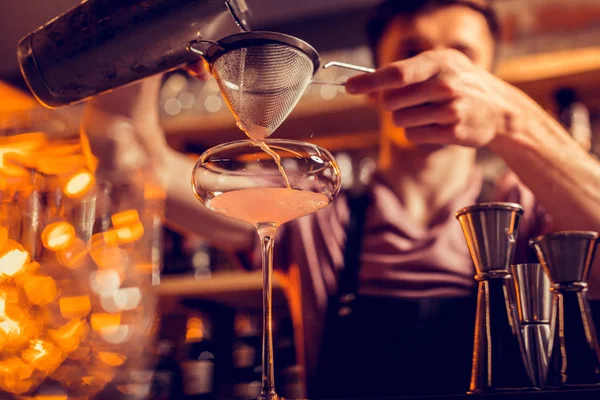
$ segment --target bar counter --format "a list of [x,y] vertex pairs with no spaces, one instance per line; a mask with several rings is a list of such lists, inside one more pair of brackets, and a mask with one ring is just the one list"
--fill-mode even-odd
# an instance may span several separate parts
[[[540,390],[490,393],[438,396],[420,396],[404,397],[386,398],[360,399],[363,400],[489,400],[514,400],[523,399],[546,400],[600,400],[600,384],[597,388],[584,388],[557,390]],[[343,399],[346,400],[356,400],[354,399]]]

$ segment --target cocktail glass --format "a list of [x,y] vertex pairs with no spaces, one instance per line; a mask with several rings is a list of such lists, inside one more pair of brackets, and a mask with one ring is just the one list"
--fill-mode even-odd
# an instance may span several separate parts
[[[263,278],[263,327],[262,386],[260,400],[276,400],[281,398],[276,394],[274,382],[273,334],[272,329],[272,279],[274,238],[278,227],[287,222],[315,212],[329,204],[337,195],[341,186],[340,170],[332,155],[326,149],[304,142],[279,139],[271,139],[261,142],[243,140],[224,144],[211,148],[201,156],[192,173],[192,185],[194,193],[207,208],[222,215],[254,225],[258,232],[262,256]],[[271,154],[265,153],[265,143],[271,150]]]

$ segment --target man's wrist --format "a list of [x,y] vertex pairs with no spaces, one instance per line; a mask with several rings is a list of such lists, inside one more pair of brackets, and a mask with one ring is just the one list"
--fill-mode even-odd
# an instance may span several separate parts
[[508,155],[514,154],[516,149],[523,146],[535,145],[535,135],[536,129],[532,127],[539,124],[536,123],[538,117],[530,108],[530,104],[525,101],[515,101],[499,115],[495,136],[488,145],[488,148],[501,157]]

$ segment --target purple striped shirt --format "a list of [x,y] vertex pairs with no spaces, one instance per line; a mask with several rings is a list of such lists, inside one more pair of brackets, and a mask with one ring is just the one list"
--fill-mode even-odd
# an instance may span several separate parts
[[[366,295],[410,298],[467,296],[472,293],[475,283],[473,277],[475,272],[460,225],[453,214],[460,208],[476,203],[482,189],[482,174],[477,172],[467,188],[445,206],[427,230],[411,224],[411,218],[391,189],[377,178],[370,187],[372,201],[366,215],[365,231],[361,260],[359,292]],[[318,350],[323,328],[328,296],[336,293],[337,285],[336,278],[342,268],[346,225],[349,219],[349,211],[345,195],[340,195],[332,204],[317,213],[285,224],[280,230],[275,247],[275,268],[285,269],[293,263],[299,266],[302,300],[303,328],[307,372],[309,376],[315,372]],[[535,202],[531,192],[524,188],[513,175],[508,175],[497,186],[497,192],[494,201],[509,201],[521,204],[525,211],[520,227],[518,247],[515,262],[526,262],[527,240],[535,235],[542,234],[547,223],[544,212]]]

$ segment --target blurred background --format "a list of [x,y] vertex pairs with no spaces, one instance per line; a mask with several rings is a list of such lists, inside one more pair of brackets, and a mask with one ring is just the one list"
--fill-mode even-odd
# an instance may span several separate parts
[[[193,399],[228,398],[248,398],[256,394],[260,384],[260,311],[261,275],[245,270],[244,260],[197,238],[167,227],[164,231],[164,267],[160,285],[162,324],[158,346],[158,376],[156,393],[173,393],[180,389]],[[600,4],[600,0],[495,0],[501,20],[503,36],[497,75],[526,92],[560,120],[574,135],[590,142],[590,152],[600,155]],[[346,190],[359,180],[362,168],[369,168],[376,156],[378,141],[376,113],[363,101],[346,95],[340,86],[315,85],[308,89],[297,107],[274,136],[309,141],[327,148],[335,154],[341,164]],[[305,39],[321,53],[322,61],[335,60],[370,66],[371,61],[363,29],[364,13],[376,0],[306,0],[300,1],[246,0],[254,13],[253,28],[283,32]],[[242,137],[213,80],[202,82],[192,79],[180,70],[165,75],[160,101],[161,119],[171,146],[194,157],[213,145]],[[21,37],[55,16],[78,4],[78,0],[1,0],[0,8],[0,111],[21,102],[31,102],[16,62],[16,44]],[[275,284],[277,369],[280,394],[294,398],[302,398],[302,339],[299,335],[299,294],[290,289],[297,276],[292,268],[287,275],[278,274]],[[483,150],[479,158],[490,182],[504,171],[504,164]],[[351,73],[340,68],[319,72],[319,78],[343,81]],[[194,371],[192,378],[186,371]]]

